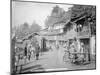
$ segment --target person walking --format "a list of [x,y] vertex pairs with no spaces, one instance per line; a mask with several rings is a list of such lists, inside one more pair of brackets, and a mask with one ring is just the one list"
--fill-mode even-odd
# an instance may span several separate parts
[[25,59],[24,63],[26,63],[27,55],[27,43],[24,49],[24,54],[25,58],[24,61]]
[[28,47],[28,59],[30,62],[31,56],[31,44],[29,44]]
[[38,42],[36,44],[36,49],[35,47],[36,51],[36,60],[40,59],[39,58],[39,52],[40,48]]

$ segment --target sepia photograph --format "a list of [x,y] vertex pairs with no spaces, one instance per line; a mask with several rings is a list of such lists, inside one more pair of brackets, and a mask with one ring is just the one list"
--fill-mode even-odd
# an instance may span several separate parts
[[72,4],[62,3],[42,2],[31,1],[15,0],[11,0],[11,9],[10,14],[11,12],[11,28],[10,26],[11,32],[10,31],[11,37],[11,55],[10,53],[11,59],[11,73],[12,75],[21,74],[31,74],[38,73],[53,72],[66,71],[91,70],[95,70],[96,68],[96,6],[94,5],[88,5]]

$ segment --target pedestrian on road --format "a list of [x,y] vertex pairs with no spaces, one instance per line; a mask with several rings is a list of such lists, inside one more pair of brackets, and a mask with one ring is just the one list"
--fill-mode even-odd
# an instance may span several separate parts
[[24,50],[24,53],[25,59],[24,63],[26,63],[27,55],[27,43]]
[[30,62],[31,56],[31,45],[29,43],[28,50],[28,59]]
[[36,60],[40,59],[39,58],[39,52],[40,48],[38,42],[35,49],[36,49]]

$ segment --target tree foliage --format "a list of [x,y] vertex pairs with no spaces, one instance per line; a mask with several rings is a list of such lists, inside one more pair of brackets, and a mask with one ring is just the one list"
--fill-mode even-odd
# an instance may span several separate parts
[[41,28],[41,26],[40,26],[35,22],[34,21],[30,27],[30,32],[39,32]]
[[58,22],[65,22],[69,20],[70,20],[71,14],[71,10],[67,11],[66,11],[62,8],[60,8],[60,7],[56,5],[55,8],[54,6],[50,16],[48,16],[45,22],[46,27],[51,26]]
[[83,15],[92,16],[90,17],[95,17],[96,11],[96,7],[95,6],[85,5],[74,5],[72,8],[72,13],[71,17],[73,18],[78,17]]
[[76,19],[78,17],[86,16],[87,20],[88,23],[92,23],[90,27],[91,28],[91,32],[92,34],[96,34],[96,7],[95,6],[85,5],[74,5],[72,8],[72,13],[71,17],[72,19]]
[[16,30],[12,29],[15,31],[16,36],[20,39],[30,34],[35,32],[39,32],[41,28],[37,23],[33,22],[32,26],[31,24],[30,26],[26,21],[25,23],[20,25],[21,26],[16,27]]

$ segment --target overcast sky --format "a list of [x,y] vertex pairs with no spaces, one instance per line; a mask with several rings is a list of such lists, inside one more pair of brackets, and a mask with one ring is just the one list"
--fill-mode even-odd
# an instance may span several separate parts
[[48,15],[50,15],[52,10],[54,6],[59,5],[59,7],[60,7],[67,11],[69,7],[72,7],[72,5],[68,5],[54,4],[40,3],[26,2],[19,2],[13,1],[12,4],[12,26],[17,26],[23,24],[25,22],[26,22],[31,25],[35,20],[37,24],[39,24],[43,29],[45,25],[45,19],[46,19]]

